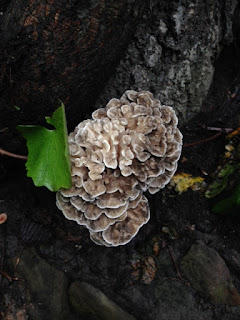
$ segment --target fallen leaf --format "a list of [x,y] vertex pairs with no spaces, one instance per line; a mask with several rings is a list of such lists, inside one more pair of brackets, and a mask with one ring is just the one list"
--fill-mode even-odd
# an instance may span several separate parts
[[181,173],[180,173],[173,176],[170,183],[171,186],[175,187],[175,190],[181,194],[182,193],[186,191],[190,188],[194,191],[199,189],[200,185],[203,183],[204,179],[205,178],[199,177],[194,177],[190,174],[184,173],[185,172]]
[[216,204],[213,206],[212,211],[215,213],[221,213],[225,214],[227,213],[236,212],[238,215],[240,211],[240,184],[238,184],[238,185],[232,194],[232,195],[220,201]]
[[240,127],[238,128],[229,134],[227,136],[228,139],[230,139],[240,134]]
[[213,198],[222,192],[226,187],[228,183],[229,177],[238,169],[239,165],[228,163],[227,164],[226,163],[222,169],[221,167],[221,169],[217,175],[216,179],[210,184],[206,192],[205,191],[205,196],[208,198]]
[[156,274],[157,268],[156,269],[155,259],[154,261],[153,257],[149,256],[144,261],[143,272],[142,279],[141,279],[143,283],[148,284],[150,284],[153,280]]

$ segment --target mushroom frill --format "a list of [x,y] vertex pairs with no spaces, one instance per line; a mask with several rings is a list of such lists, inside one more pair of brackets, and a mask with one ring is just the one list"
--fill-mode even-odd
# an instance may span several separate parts
[[69,136],[69,146],[71,162],[72,187],[68,189],[61,189],[57,194],[57,205],[68,220],[74,220],[79,224],[85,226],[89,231],[91,239],[97,244],[111,247],[126,244],[136,235],[141,226],[147,223],[150,217],[150,212],[147,199],[142,193],[148,190],[152,194],[164,188],[176,171],[177,163],[181,153],[182,143],[182,135],[177,127],[178,120],[174,111],[171,107],[161,105],[159,100],[154,98],[152,93],[146,91],[138,92],[129,89],[120,99],[111,99],[105,108],[101,108],[93,112],[92,119],[81,122]]

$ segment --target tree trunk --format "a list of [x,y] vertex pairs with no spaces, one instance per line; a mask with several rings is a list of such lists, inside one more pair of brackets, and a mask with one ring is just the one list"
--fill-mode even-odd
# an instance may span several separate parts
[[[90,110],[96,98],[101,91],[128,43],[144,10],[145,1],[129,0],[64,1],[60,0],[13,0],[7,8],[1,25],[0,72],[0,109],[1,115],[0,128],[11,125],[16,125],[22,123],[39,123],[46,115],[50,115],[59,103],[58,98],[66,104],[68,122],[72,127],[82,120]],[[13,106],[18,106],[19,112]]]
[[[240,48],[239,36],[240,28],[240,3],[235,0],[205,0],[183,1],[151,0],[147,7],[146,14],[138,25],[133,41],[129,45],[124,56],[113,75],[99,97],[96,106],[106,103],[109,96],[118,98],[127,87],[136,90],[150,90],[164,104],[172,106],[177,112],[182,125],[199,113],[206,98],[214,76],[216,62],[224,48],[231,44],[235,44],[235,49]],[[235,50],[234,54],[230,58],[230,62],[239,64],[239,51]]]
[[[104,105],[111,98],[120,96],[126,89],[149,90],[165,104],[173,106],[177,112],[182,124],[199,112],[206,97],[212,81],[216,61],[222,49],[234,41],[239,38],[239,3],[235,0],[214,1],[186,0],[181,2],[164,0],[140,0],[94,0],[90,1],[62,0],[12,0],[10,4],[3,0],[2,6],[3,16],[0,15],[0,62],[0,130],[6,127],[14,128],[18,124],[38,124],[44,122],[44,117],[51,114],[59,104],[58,99],[65,103],[69,130],[73,129],[76,124],[89,117],[94,108]],[[12,139],[18,136],[13,132]],[[2,148],[5,143],[0,141]]]

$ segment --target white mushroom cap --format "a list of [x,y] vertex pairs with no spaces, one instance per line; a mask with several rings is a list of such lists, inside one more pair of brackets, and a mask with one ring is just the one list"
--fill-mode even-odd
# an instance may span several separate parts
[[124,220],[116,222],[116,223],[110,226],[105,230],[101,232],[90,232],[91,239],[96,243],[101,245],[110,246],[117,246],[126,244],[131,241],[133,237],[137,234],[139,229],[145,224],[147,223],[150,217],[150,211],[148,206],[148,202],[145,196],[141,195],[140,200],[138,204],[135,208],[129,208],[126,213],[126,217]]
[[128,89],[120,99],[111,99],[105,108],[101,108],[93,112],[91,120],[86,120],[79,124],[69,136],[69,144],[72,172],[72,188],[59,191],[57,197],[57,205],[68,219],[73,220],[89,229],[91,239],[96,243],[107,246],[116,246],[126,244],[135,236],[141,226],[149,220],[149,207],[143,193],[148,190],[153,194],[164,188],[176,171],[182,147],[182,135],[177,127],[178,120],[174,111],[171,107],[161,105],[160,101],[154,98],[152,93],[146,91],[138,92]]

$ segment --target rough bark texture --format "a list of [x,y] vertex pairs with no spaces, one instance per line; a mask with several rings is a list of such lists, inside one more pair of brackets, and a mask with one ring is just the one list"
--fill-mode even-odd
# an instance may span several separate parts
[[[233,39],[233,25],[238,23],[239,6],[237,0],[212,1],[186,0],[181,2],[164,0],[160,2],[156,0],[147,1],[127,0],[98,0],[87,2],[83,1],[43,0],[12,0],[10,4],[4,0],[1,6],[0,27],[0,60],[0,97],[1,127],[25,123],[38,123],[55,109],[60,98],[66,105],[69,129],[88,116],[94,108],[94,104],[100,93],[101,94],[95,106],[104,105],[112,97],[119,97],[126,89],[151,90],[163,103],[173,106],[178,112],[181,120],[187,120],[199,111],[209,89],[213,77],[215,61],[224,45],[230,44]],[[21,110],[17,113],[14,106],[18,106]]]
[[[53,111],[58,103],[57,99],[61,99],[66,105],[68,121],[72,125],[76,125],[89,110],[120,57],[134,30],[137,22],[141,18],[144,1],[128,0],[115,1],[111,0],[79,1],[47,0],[22,0],[18,1],[12,0],[5,13],[1,26],[1,42],[0,55],[1,59],[0,76],[0,97],[1,126],[23,122],[35,123]],[[14,105],[20,106],[21,110],[16,116]]]
[[150,90],[165,104],[173,106],[177,111],[182,121],[186,121],[199,111],[207,94],[213,78],[215,61],[223,47],[230,44],[233,39],[232,24],[238,24],[239,16],[239,6],[237,0],[213,1],[190,0],[178,1],[162,1],[152,0],[148,5],[146,13],[138,27],[133,41],[129,46],[125,56],[121,61],[116,71],[98,100],[97,104],[105,104],[109,96],[118,96],[128,88],[139,90]]

